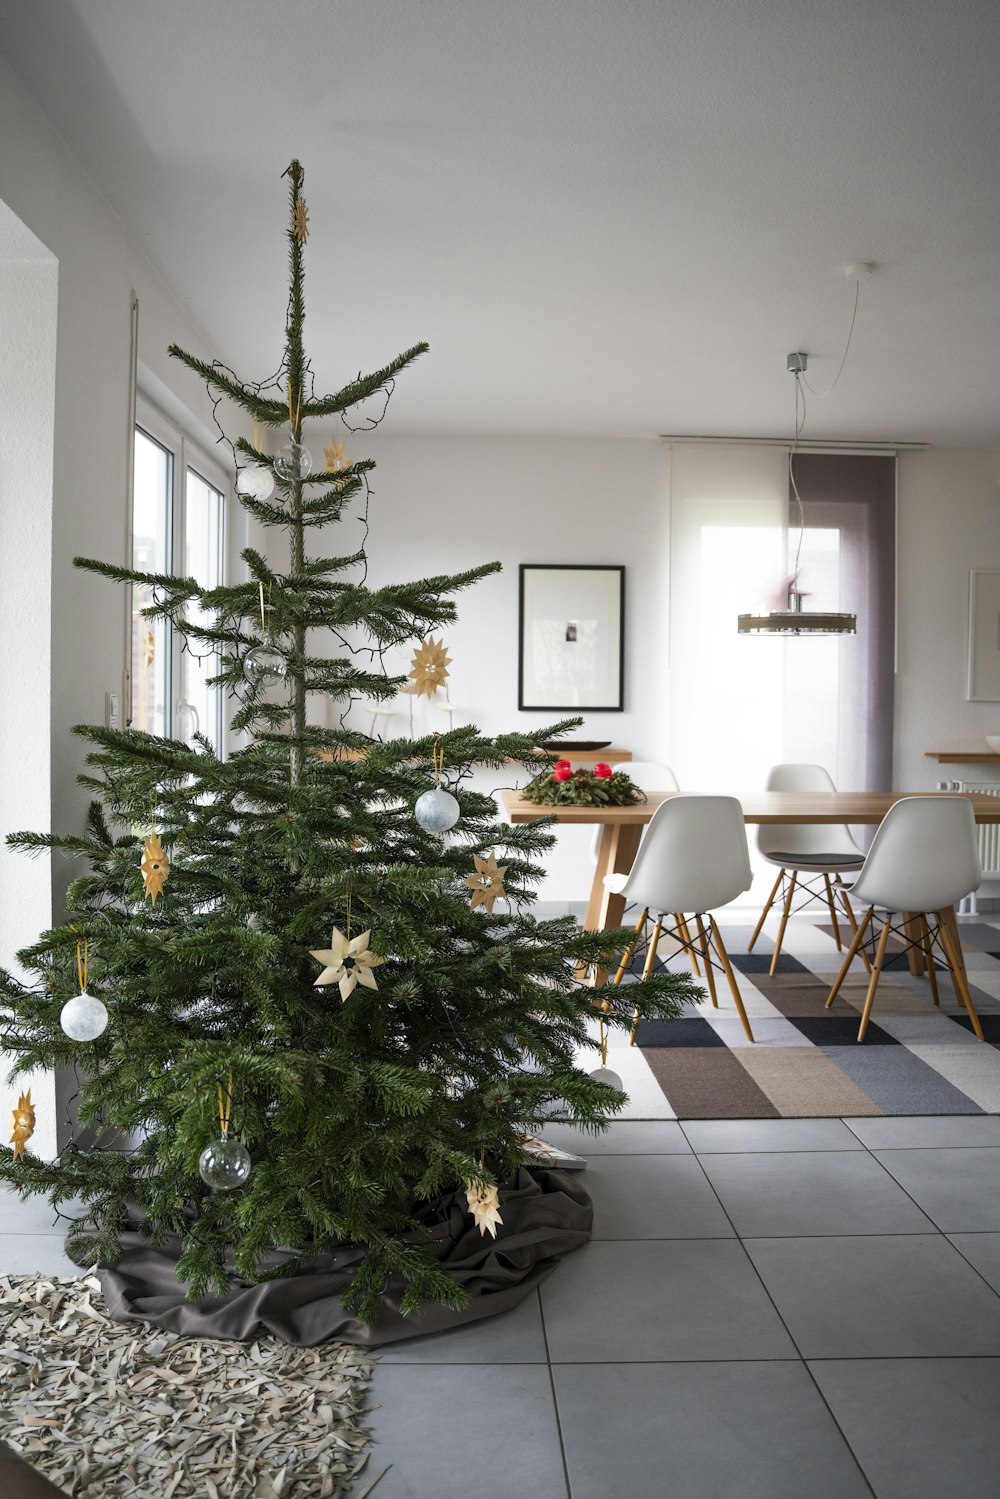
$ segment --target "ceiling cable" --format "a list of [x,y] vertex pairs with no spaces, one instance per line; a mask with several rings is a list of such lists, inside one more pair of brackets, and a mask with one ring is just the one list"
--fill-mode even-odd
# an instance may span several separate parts
[[[810,393],[819,399],[825,399],[835,388],[843,371],[851,344],[858,308],[860,289],[860,277],[855,279],[855,293],[854,306],[847,340],[843,356],[835,378],[826,392],[815,391],[803,374],[803,380]],[[796,382],[800,377],[796,373]]]

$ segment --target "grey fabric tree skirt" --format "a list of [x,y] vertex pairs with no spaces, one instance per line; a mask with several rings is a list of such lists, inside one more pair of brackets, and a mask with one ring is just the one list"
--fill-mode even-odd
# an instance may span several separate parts
[[[515,1307],[555,1269],[563,1255],[588,1241],[592,1226],[592,1204],[579,1178],[556,1170],[523,1169],[500,1192],[503,1223],[496,1240],[482,1236],[467,1211],[464,1192],[455,1192],[416,1211],[426,1229],[412,1238],[443,1264],[469,1295],[468,1305],[457,1312],[433,1303],[415,1317],[403,1317],[399,1310],[403,1282],[389,1284],[377,1324],[368,1328],[342,1307],[340,1300],[364,1255],[363,1247],[348,1245],[317,1258],[307,1272],[251,1284],[232,1273],[230,1293],[191,1304],[175,1274],[181,1243],[175,1238],[154,1249],[135,1223],[121,1235],[122,1252],[114,1264],[96,1266],[109,1313],[117,1321],[142,1320],[184,1335],[244,1341],[268,1334],[300,1347],[341,1340],[373,1347],[468,1324]],[[266,1273],[292,1257],[276,1251],[262,1269]]]

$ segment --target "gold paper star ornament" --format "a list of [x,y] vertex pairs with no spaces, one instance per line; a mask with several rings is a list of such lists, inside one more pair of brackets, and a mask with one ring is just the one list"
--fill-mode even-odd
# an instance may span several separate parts
[[164,885],[170,871],[170,864],[155,830],[145,839],[143,856],[140,866],[143,878],[146,895],[154,905],[158,897],[163,891]]
[[504,1225],[499,1210],[499,1196],[497,1187],[481,1181],[468,1181],[465,1185],[468,1209],[483,1237],[488,1233],[496,1239],[496,1227]]
[[506,895],[503,883],[503,878],[509,866],[497,866],[495,850],[491,850],[488,860],[474,854],[475,873],[464,878],[464,882],[471,890],[471,908],[475,911],[479,905],[484,905],[488,913],[492,916],[495,900]]
[[297,196],[295,201],[294,214],[294,235],[299,242],[304,244],[308,240],[309,228],[307,204],[301,196]]
[[451,659],[448,655],[443,642],[429,637],[413,654],[409,676],[413,680],[415,694],[431,698],[448,677],[448,669]]
[[20,1094],[17,1107],[12,1111],[12,1128],[11,1143],[13,1147],[13,1160],[24,1159],[24,1145],[34,1131],[36,1119],[30,1091]]
[[334,927],[331,940],[331,947],[326,950],[312,950],[310,955],[325,967],[314,983],[314,988],[338,983],[342,1000],[346,1000],[358,984],[374,990],[378,988],[372,969],[384,963],[386,958],[371,953],[368,949],[370,929],[350,941],[338,928]]

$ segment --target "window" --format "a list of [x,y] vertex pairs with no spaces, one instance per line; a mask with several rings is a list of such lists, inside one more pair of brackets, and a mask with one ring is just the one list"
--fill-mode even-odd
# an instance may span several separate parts
[[[132,566],[142,571],[193,576],[207,589],[223,582],[226,482],[224,473],[154,408],[140,401],[135,432],[132,528]],[[153,589],[145,586],[133,588],[131,628],[131,725],[154,734],[187,739],[200,731],[221,751],[224,731],[223,693],[207,683],[217,672],[217,653],[182,635],[164,619],[145,619],[140,610],[151,602]],[[198,624],[211,622],[196,602],[189,606],[188,619]]]

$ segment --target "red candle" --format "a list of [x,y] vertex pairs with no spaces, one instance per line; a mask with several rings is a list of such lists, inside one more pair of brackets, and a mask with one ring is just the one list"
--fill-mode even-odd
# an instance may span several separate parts
[[571,768],[571,762],[567,759],[559,759],[555,764],[555,769],[567,768]]
[[612,768],[608,763],[600,762],[594,765],[593,772],[594,778],[605,779],[610,779],[613,775]]
[[553,771],[553,779],[558,782],[565,782],[572,778],[572,767],[567,763],[556,765]]

